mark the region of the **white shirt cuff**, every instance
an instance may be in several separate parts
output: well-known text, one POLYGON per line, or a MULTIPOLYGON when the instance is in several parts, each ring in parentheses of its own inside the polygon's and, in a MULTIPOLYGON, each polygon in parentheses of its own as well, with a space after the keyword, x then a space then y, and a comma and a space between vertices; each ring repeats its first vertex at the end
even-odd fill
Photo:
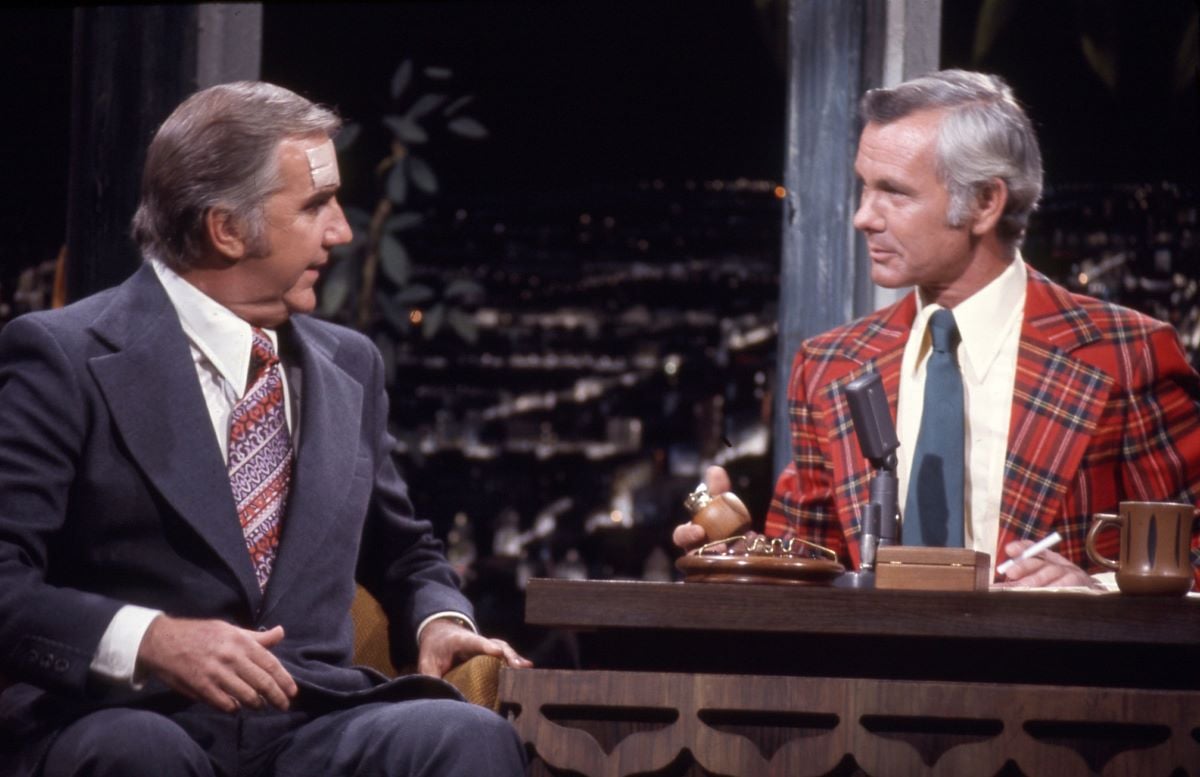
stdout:
POLYGON ((442 611, 429 616, 420 623, 417 629, 416 638, 419 645, 421 633, 430 622, 438 619, 447 618, 458 621, 478 635, 478 629, 470 617, 462 613, 454 611, 442 611))
POLYGON ((162 611, 147 608, 135 605, 124 605, 115 615, 103 635, 90 666, 91 671, 102 677, 115 682, 126 682, 136 689, 143 685, 134 678, 138 651, 142 640, 150 624, 162 611))

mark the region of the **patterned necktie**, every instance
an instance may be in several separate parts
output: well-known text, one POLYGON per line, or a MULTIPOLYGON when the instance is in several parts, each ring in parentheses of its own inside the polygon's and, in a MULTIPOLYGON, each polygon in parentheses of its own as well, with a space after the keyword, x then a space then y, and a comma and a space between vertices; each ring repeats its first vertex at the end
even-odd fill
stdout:
POLYGON ((283 385, 277 356, 270 340, 261 329, 253 328, 248 388, 232 411, 228 438, 228 471, 243 533, 260 588, 265 589, 274 562, 287 501, 292 469, 292 447, 285 414, 283 385))
POLYGON ((933 348, 927 364, 922 418, 911 470, 902 527, 903 545, 962 547, 964 535, 963 496, 964 482, 964 407, 962 378, 956 355, 959 338, 953 313, 941 308, 933 314, 929 323, 933 348))

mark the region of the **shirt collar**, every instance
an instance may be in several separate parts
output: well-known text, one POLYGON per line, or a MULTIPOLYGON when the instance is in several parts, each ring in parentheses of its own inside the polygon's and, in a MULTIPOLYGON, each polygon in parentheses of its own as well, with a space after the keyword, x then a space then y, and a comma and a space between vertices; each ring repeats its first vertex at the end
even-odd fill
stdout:
MULTIPOLYGON (((248 379, 252 337, 251 325, 200 290, 157 259, 150 259, 151 264, 178 314, 185 333, 193 344, 234 388, 239 397, 244 392, 248 379)), ((263 330, 277 350, 277 334, 271 330, 263 330)))
MULTIPOLYGON (((1023 313, 1028 273, 1022 257, 1018 254, 1003 272, 980 290, 956 306, 952 311, 961 338, 962 350, 974 373, 982 380, 999 354, 1008 332, 1023 313)), ((923 338, 929 317, 942 306, 931 304, 923 305, 913 323, 913 334, 921 333, 923 338)))

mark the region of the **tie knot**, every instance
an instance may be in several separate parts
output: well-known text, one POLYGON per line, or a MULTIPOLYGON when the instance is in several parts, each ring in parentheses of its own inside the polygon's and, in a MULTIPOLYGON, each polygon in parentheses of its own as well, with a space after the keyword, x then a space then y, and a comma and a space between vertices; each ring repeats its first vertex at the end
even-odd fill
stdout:
POLYGON ((933 348, 937 352, 952 353, 958 341, 958 332, 953 313, 947 309, 940 309, 932 314, 929 324, 933 348))
POLYGON ((262 329, 253 326, 248 379, 248 387, 257 383, 265 372, 278 363, 278 358, 270 339, 262 329))

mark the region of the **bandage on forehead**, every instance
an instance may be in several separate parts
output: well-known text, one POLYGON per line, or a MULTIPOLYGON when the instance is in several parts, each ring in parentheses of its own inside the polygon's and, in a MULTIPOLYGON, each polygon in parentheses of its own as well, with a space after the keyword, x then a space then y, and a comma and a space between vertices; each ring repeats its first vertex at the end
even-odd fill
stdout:
POLYGON ((335 150, 331 140, 326 140, 325 142, 315 147, 306 150, 313 186, 318 189, 330 186, 340 186, 340 179, 335 150))

